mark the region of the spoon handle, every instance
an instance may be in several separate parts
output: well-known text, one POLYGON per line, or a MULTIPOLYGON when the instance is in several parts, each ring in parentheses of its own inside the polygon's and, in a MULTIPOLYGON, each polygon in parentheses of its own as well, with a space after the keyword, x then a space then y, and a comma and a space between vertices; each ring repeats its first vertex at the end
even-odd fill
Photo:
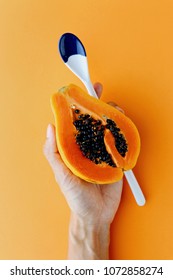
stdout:
MULTIPOLYGON (((139 206, 143 206, 144 205, 146 201, 141 189, 138 183, 132 170, 127 170, 129 171, 125 171, 124 174, 126 178, 132 192, 136 201, 136 202, 139 206)), ((89 94, 97 98, 99 97, 97 95, 90 80, 84 81, 83 79, 83 82, 87 89, 89 94)))
POLYGON ((90 80, 85 81, 84 79, 83 82, 87 90, 90 95, 96 98, 98 98, 97 94, 96 93, 90 80))
POLYGON ((124 171, 124 174, 130 187, 136 201, 139 206, 144 206, 146 201, 141 189, 138 183, 132 170, 127 170, 129 171, 124 171))
POLYGON ((88 64, 87 57, 79 54, 75 54, 75 55, 70 56, 66 64, 69 69, 70 67, 70 69, 75 75, 79 77, 79 78, 84 84, 87 89, 88 93, 92 96, 98 98, 96 93, 91 82, 88 68, 88 64))

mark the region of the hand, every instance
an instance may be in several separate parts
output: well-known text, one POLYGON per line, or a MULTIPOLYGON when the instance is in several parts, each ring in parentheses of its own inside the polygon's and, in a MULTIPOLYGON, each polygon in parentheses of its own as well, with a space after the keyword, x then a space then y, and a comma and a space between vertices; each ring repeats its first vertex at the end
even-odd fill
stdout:
MULTIPOLYGON (((87 182, 75 176, 64 164, 58 151, 57 144, 56 146, 55 128, 53 125, 49 125, 47 131, 47 138, 44 147, 44 153, 54 173, 57 182, 63 193, 72 212, 84 219, 90 224, 107 223, 111 223, 118 208, 121 196, 122 188, 122 180, 116 183, 105 185, 100 185, 87 182)), ((98 83, 94 85, 94 87, 99 97, 100 97, 102 92, 102 86, 98 83)))
MULTIPOLYGON (((66 166, 63 162, 57 148, 55 132, 55 127, 49 124, 47 130, 47 136, 46 141, 44 147, 44 154, 50 165, 54 173, 57 182, 66 199, 67 202, 72 212, 73 218, 75 217, 83 223, 84 221, 85 227, 99 228, 103 225, 109 227, 118 208, 120 202, 122 190, 122 180, 118 182, 111 184, 107 184, 102 185, 90 183, 83 180, 75 176, 66 166)), ((99 98, 102 92, 102 85, 98 83, 93 86, 99 98)), ((111 103, 111 105, 116 106, 115 104, 111 103)))

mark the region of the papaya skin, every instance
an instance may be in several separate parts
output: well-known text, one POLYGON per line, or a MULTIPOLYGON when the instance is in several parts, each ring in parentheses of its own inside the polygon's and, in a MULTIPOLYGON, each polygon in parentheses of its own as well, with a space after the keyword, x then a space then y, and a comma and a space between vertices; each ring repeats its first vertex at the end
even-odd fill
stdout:
POLYGON ((140 150, 140 139, 138 131, 136 127, 130 119, 117 109, 107 104, 100 100, 90 96, 76 85, 70 84, 70 85, 62 88, 56 93, 51 96, 51 106, 55 119, 56 135, 56 139, 59 152, 66 166, 77 176, 86 181, 99 184, 107 184, 119 181, 123 176, 123 171, 131 169, 135 166, 140 150), (73 123, 74 119, 73 108, 74 106, 84 114, 92 115, 93 119, 101 120, 103 125, 106 125, 107 118, 114 120, 127 140, 128 146, 128 150, 124 158, 117 151, 114 139, 110 131, 106 129, 105 131, 104 142, 107 150, 111 155, 116 165, 116 169, 104 163, 97 164, 85 157, 76 143, 75 135, 76 133, 76 129, 73 123))

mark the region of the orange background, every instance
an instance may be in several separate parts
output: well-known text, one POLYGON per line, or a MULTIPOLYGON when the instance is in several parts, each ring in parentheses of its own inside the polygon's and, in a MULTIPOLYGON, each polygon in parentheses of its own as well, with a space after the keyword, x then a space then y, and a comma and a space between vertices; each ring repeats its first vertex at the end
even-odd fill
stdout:
POLYGON ((42 153, 42 147, 45 139, 46 127, 49 122, 54 122, 49 101, 50 96, 59 88, 70 83, 74 83, 82 87, 81 83, 64 65, 57 51, 57 41, 64 32, 74 32, 84 43, 88 55, 89 67, 92 81, 102 81, 104 88, 102 99, 106 101, 112 100, 119 104, 138 127, 141 137, 142 144, 140 156, 134 171, 148 202, 143 208, 137 206, 125 180, 124 184, 122 202, 111 228, 111 238, 110 255, 111 259, 173 259, 173 179, 173 167, 172 163, 173 145, 173 131, 172 127, 173 113, 173 2, 169 0, 148 0, 144 1, 134 0, 87 1, 75 0, 62 1, 54 0, 46 1, 36 0, 0 0, 0 127, 1 131, 0 144, 0 259, 65 259, 67 251, 69 212, 67 204, 56 183, 52 172, 42 153))

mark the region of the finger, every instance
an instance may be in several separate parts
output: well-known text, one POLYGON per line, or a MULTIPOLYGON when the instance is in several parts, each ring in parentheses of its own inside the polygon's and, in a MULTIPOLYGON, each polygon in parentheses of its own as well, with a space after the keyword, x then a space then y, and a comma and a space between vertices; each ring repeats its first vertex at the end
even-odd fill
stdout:
POLYGON ((93 85, 93 86, 95 90, 97 95, 98 95, 98 98, 100 98, 103 90, 103 87, 101 83, 98 82, 93 85))
POLYGON ((124 110, 117 105, 116 103, 112 102, 110 102, 106 103, 114 107, 118 110, 124 114, 125 114, 124 110))
POLYGON ((46 140, 48 144, 49 142, 49 151, 53 153, 54 151, 54 153, 58 152, 58 150, 56 142, 55 131, 55 127, 51 124, 49 124, 47 128, 46 136, 46 140))
MULTIPOLYGON (((96 93, 100 99, 103 89, 103 87, 101 83, 97 82, 96 82, 93 86, 96 92, 96 93)), ((125 114, 124 110, 117 105, 116 103, 112 102, 108 102, 108 104, 114 107, 118 110, 124 114, 125 114)))
POLYGON ((49 124, 47 128, 47 135, 43 150, 44 154, 50 165, 59 184, 62 180, 63 182, 64 177, 70 172, 68 168, 67 168, 62 160, 57 148, 55 132, 55 128, 53 125, 49 124))
POLYGON ((58 150, 56 142, 55 131, 55 127, 53 125, 49 124, 47 128, 46 139, 43 150, 45 156, 52 168, 53 170, 56 164, 59 164, 60 156, 58 152, 58 150))

